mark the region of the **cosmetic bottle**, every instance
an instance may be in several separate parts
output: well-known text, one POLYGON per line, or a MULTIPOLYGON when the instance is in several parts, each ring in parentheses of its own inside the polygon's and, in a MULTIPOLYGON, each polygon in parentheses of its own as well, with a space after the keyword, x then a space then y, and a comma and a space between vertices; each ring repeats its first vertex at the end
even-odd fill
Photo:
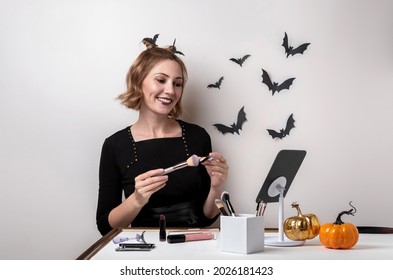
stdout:
POLYGON ((159 225, 159 240, 162 241, 166 241, 166 222, 165 215, 161 214, 160 216, 159 225))

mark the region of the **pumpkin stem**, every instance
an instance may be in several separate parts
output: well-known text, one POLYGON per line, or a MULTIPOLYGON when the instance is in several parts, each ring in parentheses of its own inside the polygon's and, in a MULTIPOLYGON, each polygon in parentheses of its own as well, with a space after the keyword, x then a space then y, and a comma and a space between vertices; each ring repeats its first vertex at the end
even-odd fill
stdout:
POLYGON ((296 202, 294 202, 291 204, 292 208, 296 208, 298 213, 298 216, 301 217, 303 216, 298 203, 296 202))
POLYGON ((347 211, 343 211, 339 213, 337 218, 334 224, 337 224, 340 225, 345 223, 341 220, 342 215, 347 214, 345 215, 350 215, 354 216, 354 213, 356 213, 356 208, 351 204, 352 200, 351 202, 350 200, 349 205, 353 208, 347 211))
POLYGON ((355 212, 356 214, 357 209, 350 203, 353 201, 350 201, 349 204, 353 209, 349 210, 352 211, 353 211, 352 214, 352 216, 355 212))

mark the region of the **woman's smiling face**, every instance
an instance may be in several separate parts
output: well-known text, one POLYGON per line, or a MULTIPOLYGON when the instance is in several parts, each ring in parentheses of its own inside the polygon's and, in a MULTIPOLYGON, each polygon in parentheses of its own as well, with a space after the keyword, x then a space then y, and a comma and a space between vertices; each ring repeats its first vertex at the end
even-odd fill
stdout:
POLYGON ((156 114, 168 115, 181 98, 183 91, 183 83, 184 85, 182 70, 179 64, 172 60, 164 60, 156 65, 155 65, 143 81, 142 83, 143 99, 141 106, 141 112, 147 110, 156 114))

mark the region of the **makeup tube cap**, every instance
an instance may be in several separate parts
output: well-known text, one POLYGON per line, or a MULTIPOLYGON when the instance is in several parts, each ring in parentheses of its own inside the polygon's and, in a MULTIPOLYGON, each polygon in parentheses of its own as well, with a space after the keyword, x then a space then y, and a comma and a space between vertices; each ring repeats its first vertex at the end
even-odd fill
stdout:
POLYGON ((167 242, 170 243, 181 243, 186 241, 186 238, 184 234, 175 234, 173 235, 168 235, 167 238, 167 242))

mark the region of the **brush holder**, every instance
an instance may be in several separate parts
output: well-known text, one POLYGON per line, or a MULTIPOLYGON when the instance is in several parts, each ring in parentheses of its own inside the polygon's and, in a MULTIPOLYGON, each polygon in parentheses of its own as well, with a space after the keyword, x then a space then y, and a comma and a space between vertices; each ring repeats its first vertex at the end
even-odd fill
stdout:
POLYGON ((257 216, 250 214, 240 214, 235 217, 231 216, 220 216, 220 247, 221 251, 245 254, 249 254, 264 251, 264 216, 257 216))

